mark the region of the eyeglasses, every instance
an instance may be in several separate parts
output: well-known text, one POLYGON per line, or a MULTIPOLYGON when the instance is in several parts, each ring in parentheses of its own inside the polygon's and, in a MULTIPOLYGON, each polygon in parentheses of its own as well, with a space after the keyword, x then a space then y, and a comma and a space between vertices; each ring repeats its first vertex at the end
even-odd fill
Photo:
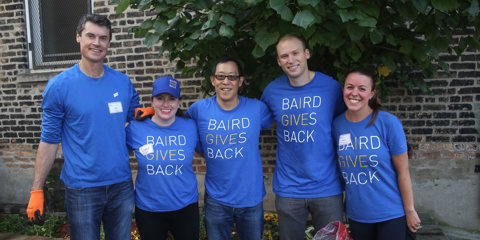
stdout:
POLYGON ((214 75, 214 77, 218 80, 225 80, 225 78, 228 78, 228 80, 233 81, 235 81, 239 79, 241 77, 238 75, 224 75, 220 74, 222 75, 214 75))

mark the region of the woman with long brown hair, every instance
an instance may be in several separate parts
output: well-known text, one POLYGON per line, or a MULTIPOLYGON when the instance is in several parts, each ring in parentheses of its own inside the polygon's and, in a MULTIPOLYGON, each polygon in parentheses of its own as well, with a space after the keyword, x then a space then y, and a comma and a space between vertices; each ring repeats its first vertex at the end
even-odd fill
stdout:
POLYGON ((416 232, 421 222, 414 207, 412 187, 408 165, 407 143, 401 122, 394 115, 382 110, 376 94, 375 76, 365 70, 355 70, 347 75, 343 89, 343 98, 348 110, 336 118, 333 123, 333 134, 336 142, 338 159, 342 176, 345 182, 346 212, 350 225, 352 236, 355 240, 370 240, 374 239, 405 240, 407 231, 416 232))

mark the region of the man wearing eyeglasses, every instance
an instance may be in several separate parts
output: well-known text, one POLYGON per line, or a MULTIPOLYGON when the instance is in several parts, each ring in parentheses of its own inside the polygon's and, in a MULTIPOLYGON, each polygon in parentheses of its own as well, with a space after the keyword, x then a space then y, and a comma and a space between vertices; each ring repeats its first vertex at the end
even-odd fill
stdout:
POLYGON ((260 130, 269 128, 273 122, 272 115, 265 104, 258 100, 239 96, 238 92, 244 81, 244 77, 239 62, 231 58, 223 58, 215 63, 210 79, 217 95, 196 102, 188 109, 187 114, 196 121, 201 141, 201 148, 196 151, 203 153, 206 160, 207 168, 205 179, 205 219, 208 239, 230 239, 234 222, 240 239, 257 240, 261 239, 263 231, 263 198, 266 194, 263 179, 263 171, 259 148, 259 140, 260 130))

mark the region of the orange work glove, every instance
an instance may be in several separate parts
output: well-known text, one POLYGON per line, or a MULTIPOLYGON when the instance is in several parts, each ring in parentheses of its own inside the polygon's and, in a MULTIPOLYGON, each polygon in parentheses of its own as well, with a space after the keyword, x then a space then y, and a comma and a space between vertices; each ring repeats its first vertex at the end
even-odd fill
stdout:
POLYGON ((151 107, 147 107, 145 108, 136 108, 135 111, 135 120, 142 121, 146 119, 147 118, 151 118, 155 113, 154 109, 151 107))
POLYGON ((44 221, 44 199, 43 190, 37 190, 35 191, 30 191, 31 195, 29 203, 27 207, 27 213, 28 217, 32 223, 40 225, 43 225, 44 221))

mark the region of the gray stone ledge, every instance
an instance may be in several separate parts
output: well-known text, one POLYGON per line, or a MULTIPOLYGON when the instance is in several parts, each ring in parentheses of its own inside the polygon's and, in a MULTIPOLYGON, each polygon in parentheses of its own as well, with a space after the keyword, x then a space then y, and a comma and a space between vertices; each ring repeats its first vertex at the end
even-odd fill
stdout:
POLYGON ((31 72, 19 73, 17 76, 17 82, 20 83, 31 83, 46 82, 53 77, 57 75, 65 69, 56 69, 54 70, 48 71, 34 72, 36 71, 31 72))

